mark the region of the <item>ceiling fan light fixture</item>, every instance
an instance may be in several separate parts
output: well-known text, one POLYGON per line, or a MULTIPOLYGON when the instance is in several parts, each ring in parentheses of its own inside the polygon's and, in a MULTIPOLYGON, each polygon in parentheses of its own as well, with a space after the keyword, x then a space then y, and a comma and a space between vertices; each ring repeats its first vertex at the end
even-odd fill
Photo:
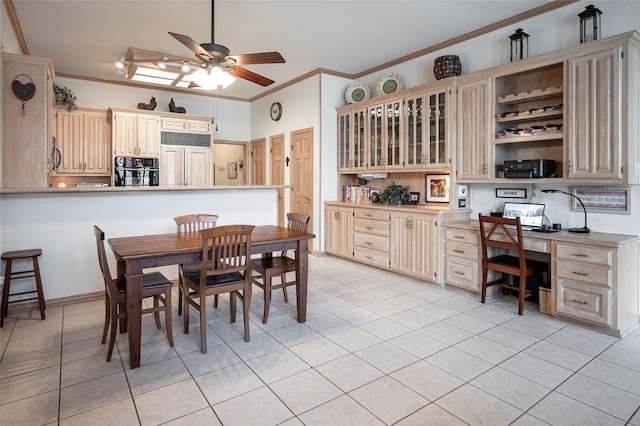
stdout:
POLYGON ((228 73, 224 71, 219 67, 215 66, 208 71, 204 68, 200 68, 191 75, 191 80, 204 89, 211 90, 218 88, 218 86, 222 86, 223 90, 233 83, 236 79, 228 73))

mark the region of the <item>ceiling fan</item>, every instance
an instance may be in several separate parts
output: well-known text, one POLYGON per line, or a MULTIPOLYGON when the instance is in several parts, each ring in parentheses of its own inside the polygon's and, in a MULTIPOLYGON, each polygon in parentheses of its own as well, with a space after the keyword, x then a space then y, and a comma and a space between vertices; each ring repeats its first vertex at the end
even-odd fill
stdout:
MULTIPOLYGON (((211 0, 211 42, 199 44, 189 36, 171 32, 168 33, 192 51, 200 62, 200 66, 209 74, 217 67, 221 70, 235 76, 263 86, 268 86, 275 82, 268 78, 238 66, 239 65, 267 64, 274 63, 285 63, 284 59, 279 52, 268 52, 231 55, 228 48, 214 42, 215 4, 215 0, 211 0)), ((192 82, 195 87, 198 84, 192 82)))

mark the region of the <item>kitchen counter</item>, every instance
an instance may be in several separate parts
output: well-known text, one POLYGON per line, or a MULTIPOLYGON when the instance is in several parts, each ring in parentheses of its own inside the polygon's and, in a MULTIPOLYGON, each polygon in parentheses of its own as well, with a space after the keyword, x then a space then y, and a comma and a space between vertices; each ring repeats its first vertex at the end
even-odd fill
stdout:
POLYGON ((97 187, 89 186, 85 187, 45 188, 0 189, 0 196, 4 195, 23 194, 60 194, 83 193, 129 193, 152 192, 174 192, 197 191, 245 190, 266 189, 273 189, 290 188, 290 185, 239 185, 237 186, 231 185, 229 186, 218 186, 198 187, 194 186, 182 187, 142 186, 129 186, 125 187, 117 186, 111 186, 97 187))

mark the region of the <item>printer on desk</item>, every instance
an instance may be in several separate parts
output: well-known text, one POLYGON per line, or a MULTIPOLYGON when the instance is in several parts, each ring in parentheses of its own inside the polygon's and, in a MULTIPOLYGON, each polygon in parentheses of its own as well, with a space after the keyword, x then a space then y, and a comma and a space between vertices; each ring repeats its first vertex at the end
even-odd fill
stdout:
POLYGON ((531 160, 508 160, 504 161, 504 178, 541 178, 552 177, 555 173, 555 160, 537 159, 533 159, 531 160))

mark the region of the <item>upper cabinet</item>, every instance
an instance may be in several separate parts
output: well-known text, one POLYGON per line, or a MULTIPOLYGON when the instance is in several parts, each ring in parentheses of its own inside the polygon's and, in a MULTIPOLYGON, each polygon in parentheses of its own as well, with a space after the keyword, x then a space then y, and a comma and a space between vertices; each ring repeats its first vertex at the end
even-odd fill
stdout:
POLYGON ((160 156, 159 127, 160 118, 156 115, 138 113, 111 109, 112 115, 112 134, 114 153, 115 156, 156 158, 160 156))
POLYGON ((570 180, 600 180, 615 183, 640 183, 640 156, 638 150, 639 82, 639 50, 640 40, 637 33, 631 37, 617 38, 603 40, 596 48, 585 54, 570 58, 567 62, 567 135, 565 172, 570 180))
POLYGON ((368 133, 366 130, 367 120, 367 108, 360 108, 355 110, 349 110, 339 113, 338 122, 339 163, 339 171, 346 172, 350 171, 355 172, 366 170, 366 152, 365 143, 368 133))
POLYGON ((110 126, 107 120, 107 110, 87 110, 82 108, 72 111, 56 107, 55 114, 55 128, 54 133, 56 153, 54 172, 58 175, 74 175, 81 174, 86 175, 109 176, 111 171, 111 163, 110 126))
POLYGON ((439 169, 449 167, 451 159, 450 148, 450 143, 453 139, 451 125, 454 120, 454 113, 452 91, 453 79, 447 79, 445 84, 437 85, 427 91, 405 97, 404 102, 404 155, 405 169, 429 169, 434 168, 439 169))
POLYGON ((2 53, 2 106, 1 187, 6 189, 27 188, 47 188, 49 184, 48 175, 52 149, 50 135, 50 121, 54 99, 52 82, 55 77, 52 60, 26 56, 2 53), (12 90, 13 81, 19 82, 23 100, 19 99, 12 90))
POLYGON ((492 176, 490 164, 491 133, 492 127, 491 119, 493 110, 491 105, 492 99, 491 78, 470 74, 459 79, 457 83, 457 93, 456 138, 457 142, 456 157, 456 177, 458 181, 473 182, 478 182, 486 181, 492 176))

